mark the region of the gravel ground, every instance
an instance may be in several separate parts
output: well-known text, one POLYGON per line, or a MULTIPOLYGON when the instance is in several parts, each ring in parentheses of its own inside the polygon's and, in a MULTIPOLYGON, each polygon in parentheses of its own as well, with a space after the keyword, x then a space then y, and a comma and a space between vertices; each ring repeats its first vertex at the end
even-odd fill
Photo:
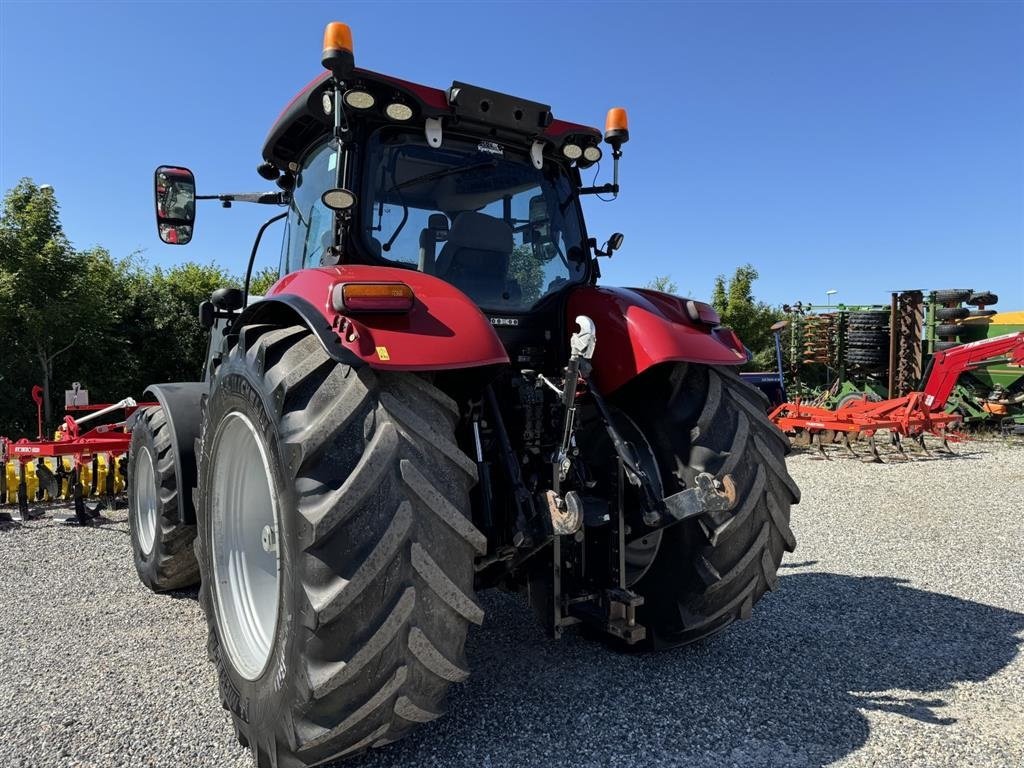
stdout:
MULTIPOLYGON (((449 698, 450 714, 405 740, 345 766, 740 766, 1024 766, 1024 509, 1024 446, 974 442, 954 457, 875 466, 848 460, 823 462, 801 453, 790 459, 791 470, 803 490, 803 501, 793 512, 799 550, 785 562, 779 589, 756 607, 752 619, 694 647, 657 655, 619 656, 571 633, 558 644, 544 638, 520 600, 490 592, 481 598, 489 618, 470 638, 467 651, 475 674, 449 698)), ((235 743, 227 716, 219 706, 195 592, 154 597, 136 581, 123 511, 112 525, 81 531, 48 518, 0 536, 0 766, 252 766, 251 759, 235 743)))

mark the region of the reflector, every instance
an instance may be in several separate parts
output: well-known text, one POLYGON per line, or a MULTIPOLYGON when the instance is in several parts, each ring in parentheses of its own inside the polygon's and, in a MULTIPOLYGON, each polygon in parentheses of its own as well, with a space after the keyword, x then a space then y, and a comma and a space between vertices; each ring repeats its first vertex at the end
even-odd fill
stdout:
POLYGON ((332 304, 337 311, 360 312, 409 312, 414 304, 414 295, 412 289, 404 283, 348 283, 336 285, 332 292, 332 304))

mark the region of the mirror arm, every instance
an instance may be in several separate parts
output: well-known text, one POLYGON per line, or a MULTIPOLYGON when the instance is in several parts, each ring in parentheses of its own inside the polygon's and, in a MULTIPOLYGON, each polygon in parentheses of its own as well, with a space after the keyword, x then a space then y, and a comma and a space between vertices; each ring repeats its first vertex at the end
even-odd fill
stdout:
POLYGON ((264 204, 282 205, 287 203, 286 193, 282 192, 263 192, 259 193, 230 193, 211 195, 196 195, 195 200, 218 200, 224 203, 239 202, 246 202, 264 204))
POLYGON ((252 272, 255 259, 262 236, 268 227, 272 224, 284 218, 289 214, 285 211, 272 217, 263 224, 259 230, 255 239, 247 266, 245 276, 243 296, 243 310, 248 304, 249 294, 252 272))

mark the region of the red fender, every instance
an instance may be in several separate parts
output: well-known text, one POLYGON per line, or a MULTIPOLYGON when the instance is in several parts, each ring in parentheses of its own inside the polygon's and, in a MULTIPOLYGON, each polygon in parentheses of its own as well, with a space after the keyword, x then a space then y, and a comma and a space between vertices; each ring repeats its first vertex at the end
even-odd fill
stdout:
POLYGON ((687 309, 688 300, 647 289, 584 286, 576 289, 570 295, 567 308, 569 328, 575 329, 575 316, 583 314, 595 322, 597 341, 593 360, 595 382, 604 393, 610 393, 652 366, 663 362, 680 361, 717 365, 738 365, 747 362, 747 353, 737 335, 730 329, 717 325, 717 316, 711 308, 699 302, 693 302, 702 319, 693 321, 687 309))
POLYGON ((375 368, 394 370, 443 370, 509 363, 507 353, 486 317, 466 295, 451 285, 435 277, 411 270, 361 265, 341 265, 306 269, 287 274, 270 288, 265 297, 290 295, 302 298, 321 313, 344 347, 375 368), (408 313, 395 314, 365 313, 345 314, 334 309, 331 300, 332 290, 336 284, 354 282, 400 282, 410 286, 415 296, 413 307, 408 313))

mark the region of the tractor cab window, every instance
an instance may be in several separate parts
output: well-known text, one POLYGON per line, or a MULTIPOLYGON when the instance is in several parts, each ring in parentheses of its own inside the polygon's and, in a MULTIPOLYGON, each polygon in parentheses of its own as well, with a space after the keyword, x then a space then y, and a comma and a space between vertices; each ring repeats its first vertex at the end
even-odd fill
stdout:
POLYGON ((586 261, 578 209, 569 179, 557 165, 546 162, 544 170, 537 170, 526 155, 490 141, 464 141, 445 136, 443 148, 429 147, 421 135, 379 132, 371 142, 366 161, 360 221, 365 246, 380 261, 432 274, 454 285, 486 309, 509 312, 526 311, 544 297, 586 277, 586 261))
POLYGON ((332 243, 333 213, 321 202, 321 196, 325 190, 335 186, 336 172, 336 153, 332 145, 328 143, 312 151, 305 159, 297 176, 287 222, 280 274, 285 274, 305 268, 320 266, 323 254, 332 243))

